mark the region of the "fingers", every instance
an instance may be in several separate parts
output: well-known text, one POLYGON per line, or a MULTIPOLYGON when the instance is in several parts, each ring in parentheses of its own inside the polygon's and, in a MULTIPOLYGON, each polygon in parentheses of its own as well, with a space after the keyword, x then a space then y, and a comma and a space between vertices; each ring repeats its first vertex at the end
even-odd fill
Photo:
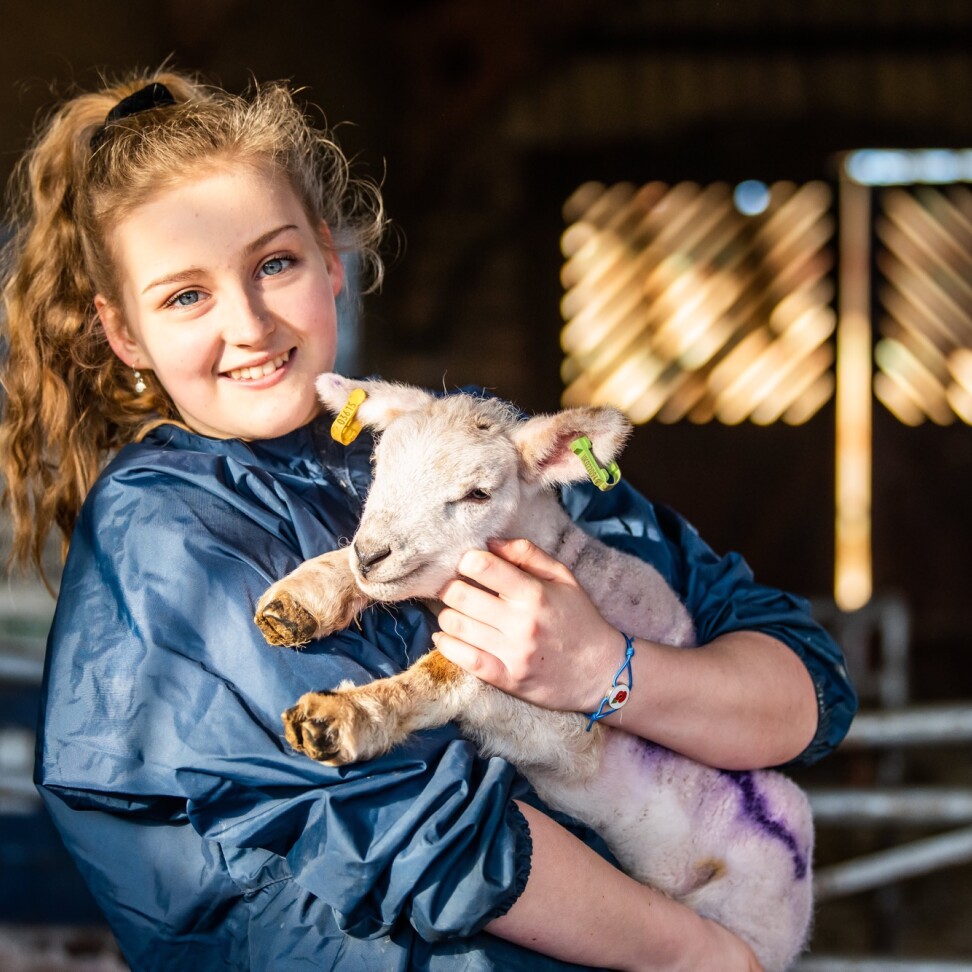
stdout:
POLYGON ((485 619, 477 618, 451 608, 446 608, 439 613, 438 620, 440 629, 453 638, 495 655, 501 653, 504 639, 500 632, 485 619))
POLYGON ((508 673, 502 662, 495 656, 476 648, 444 631, 439 631, 432 635, 433 642, 442 655, 477 678, 503 689, 508 681, 508 673))
POLYGON ((506 540, 497 539, 489 541, 489 549, 497 555, 537 578, 543 580, 564 581, 573 579, 572 573, 565 565, 525 538, 506 540))
POLYGON ((464 554, 459 564, 459 572, 504 598, 521 598, 526 590, 524 572, 539 581, 573 582, 573 574, 564 566, 527 539, 489 541, 489 551, 472 550, 464 554))
POLYGON ((457 578, 448 582, 438 595, 438 599, 446 606, 467 615, 483 621, 488 621, 495 616, 497 609, 501 607, 495 593, 457 578))
POLYGON ((564 646, 569 644, 581 610, 589 601, 566 567, 527 540, 506 540, 491 542, 489 550, 470 550, 461 558, 458 569, 460 576, 448 582, 437 597, 445 606, 439 614, 440 630, 433 639, 444 656, 475 676, 503 690, 544 705, 573 695, 562 691, 563 683, 549 678, 552 661, 564 654, 564 646))

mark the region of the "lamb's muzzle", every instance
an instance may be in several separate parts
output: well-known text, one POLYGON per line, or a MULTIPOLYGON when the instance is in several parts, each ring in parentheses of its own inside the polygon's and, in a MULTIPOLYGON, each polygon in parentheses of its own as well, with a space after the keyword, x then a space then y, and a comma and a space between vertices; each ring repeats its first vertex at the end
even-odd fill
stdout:
POLYGON ((356 542, 351 545, 356 559, 354 565, 357 571, 362 577, 366 578, 374 566, 387 559, 391 553, 391 548, 387 546, 375 548, 363 547, 356 542))

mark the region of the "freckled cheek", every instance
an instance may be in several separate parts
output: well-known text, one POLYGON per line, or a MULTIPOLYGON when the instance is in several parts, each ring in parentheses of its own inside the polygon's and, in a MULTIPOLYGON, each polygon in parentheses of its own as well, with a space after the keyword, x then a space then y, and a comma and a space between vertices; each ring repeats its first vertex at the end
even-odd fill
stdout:
POLYGON ((162 351, 163 368, 173 382, 189 382, 216 377, 218 373, 218 364, 219 360, 218 349, 205 345, 191 345, 174 345, 162 351))
POLYGON ((326 311, 325 307, 304 302, 289 309, 285 317, 295 332, 315 336, 326 334, 334 327, 334 317, 326 311))
POLYGON ((326 328, 332 326, 336 316, 333 292, 318 281, 313 284, 290 295, 286 315, 293 324, 302 330, 312 330, 317 333, 326 328))

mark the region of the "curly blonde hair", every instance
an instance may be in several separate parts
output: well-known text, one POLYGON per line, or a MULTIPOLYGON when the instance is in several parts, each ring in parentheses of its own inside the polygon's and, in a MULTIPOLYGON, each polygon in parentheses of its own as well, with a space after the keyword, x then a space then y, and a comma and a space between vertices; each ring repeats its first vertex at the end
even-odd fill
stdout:
POLYGON ((336 250, 359 252, 365 279, 376 288, 383 272, 378 247, 385 221, 380 193, 373 182, 352 178, 348 161, 326 128, 313 125, 285 83, 260 84, 239 96, 181 73, 167 70, 133 75, 100 90, 75 96, 55 109, 19 163, 10 182, 10 208, 16 233, 3 252, 3 342, 6 346, 0 374, 4 397, 0 431, 0 468, 5 480, 3 502, 12 516, 11 563, 35 566, 43 578, 42 556, 47 536, 56 524, 64 552, 84 498, 109 455, 160 422, 179 420, 174 404, 151 374, 143 375, 148 387, 141 395, 133 392, 130 372, 110 349, 92 303, 97 292, 118 305, 119 287, 110 241, 113 227, 148 199, 181 183, 201 167, 224 162, 239 163, 286 176, 314 226, 326 222, 336 250), (153 82, 165 84, 176 102, 105 123, 107 114, 120 100, 153 82))

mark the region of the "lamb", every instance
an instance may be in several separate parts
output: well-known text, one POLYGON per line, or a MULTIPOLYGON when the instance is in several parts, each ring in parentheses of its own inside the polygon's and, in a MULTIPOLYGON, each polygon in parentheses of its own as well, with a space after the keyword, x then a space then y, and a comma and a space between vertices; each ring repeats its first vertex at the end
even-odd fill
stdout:
MULTIPOLYGON (((433 649, 402 673, 358 687, 346 681, 331 692, 308 692, 283 716, 287 738, 295 750, 335 766, 379 756, 417 730, 455 721, 484 754, 501 756, 516 764, 546 803, 588 824, 602 836, 626 872, 734 931, 749 943, 767 972, 786 970, 803 948, 811 921, 813 825, 808 800, 794 782, 774 771, 730 772, 713 769, 622 731, 614 719, 590 724, 583 714, 545 710, 508 695, 464 672, 433 649)), ((577 408, 523 420, 501 401, 462 394, 438 397, 412 387, 325 374, 318 379, 318 393, 344 429, 356 423, 382 431, 374 453, 374 480, 352 545, 308 561, 263 594, 255 618, 269 643, 295 646, 344 627, 370 603, 432 598, 455 573, 460 555, 494 537, 526 537, 570 568, 608 622, 631 635, 689 648, 695 643, 692 621, 682 603, 652 567, 589 536, 571 521, 551 487, 585 478, 589 472, 568 445, 580 435, 588 436, 595 457, 609 464, 620 451, 631 427, 614 408, 577 408)))

